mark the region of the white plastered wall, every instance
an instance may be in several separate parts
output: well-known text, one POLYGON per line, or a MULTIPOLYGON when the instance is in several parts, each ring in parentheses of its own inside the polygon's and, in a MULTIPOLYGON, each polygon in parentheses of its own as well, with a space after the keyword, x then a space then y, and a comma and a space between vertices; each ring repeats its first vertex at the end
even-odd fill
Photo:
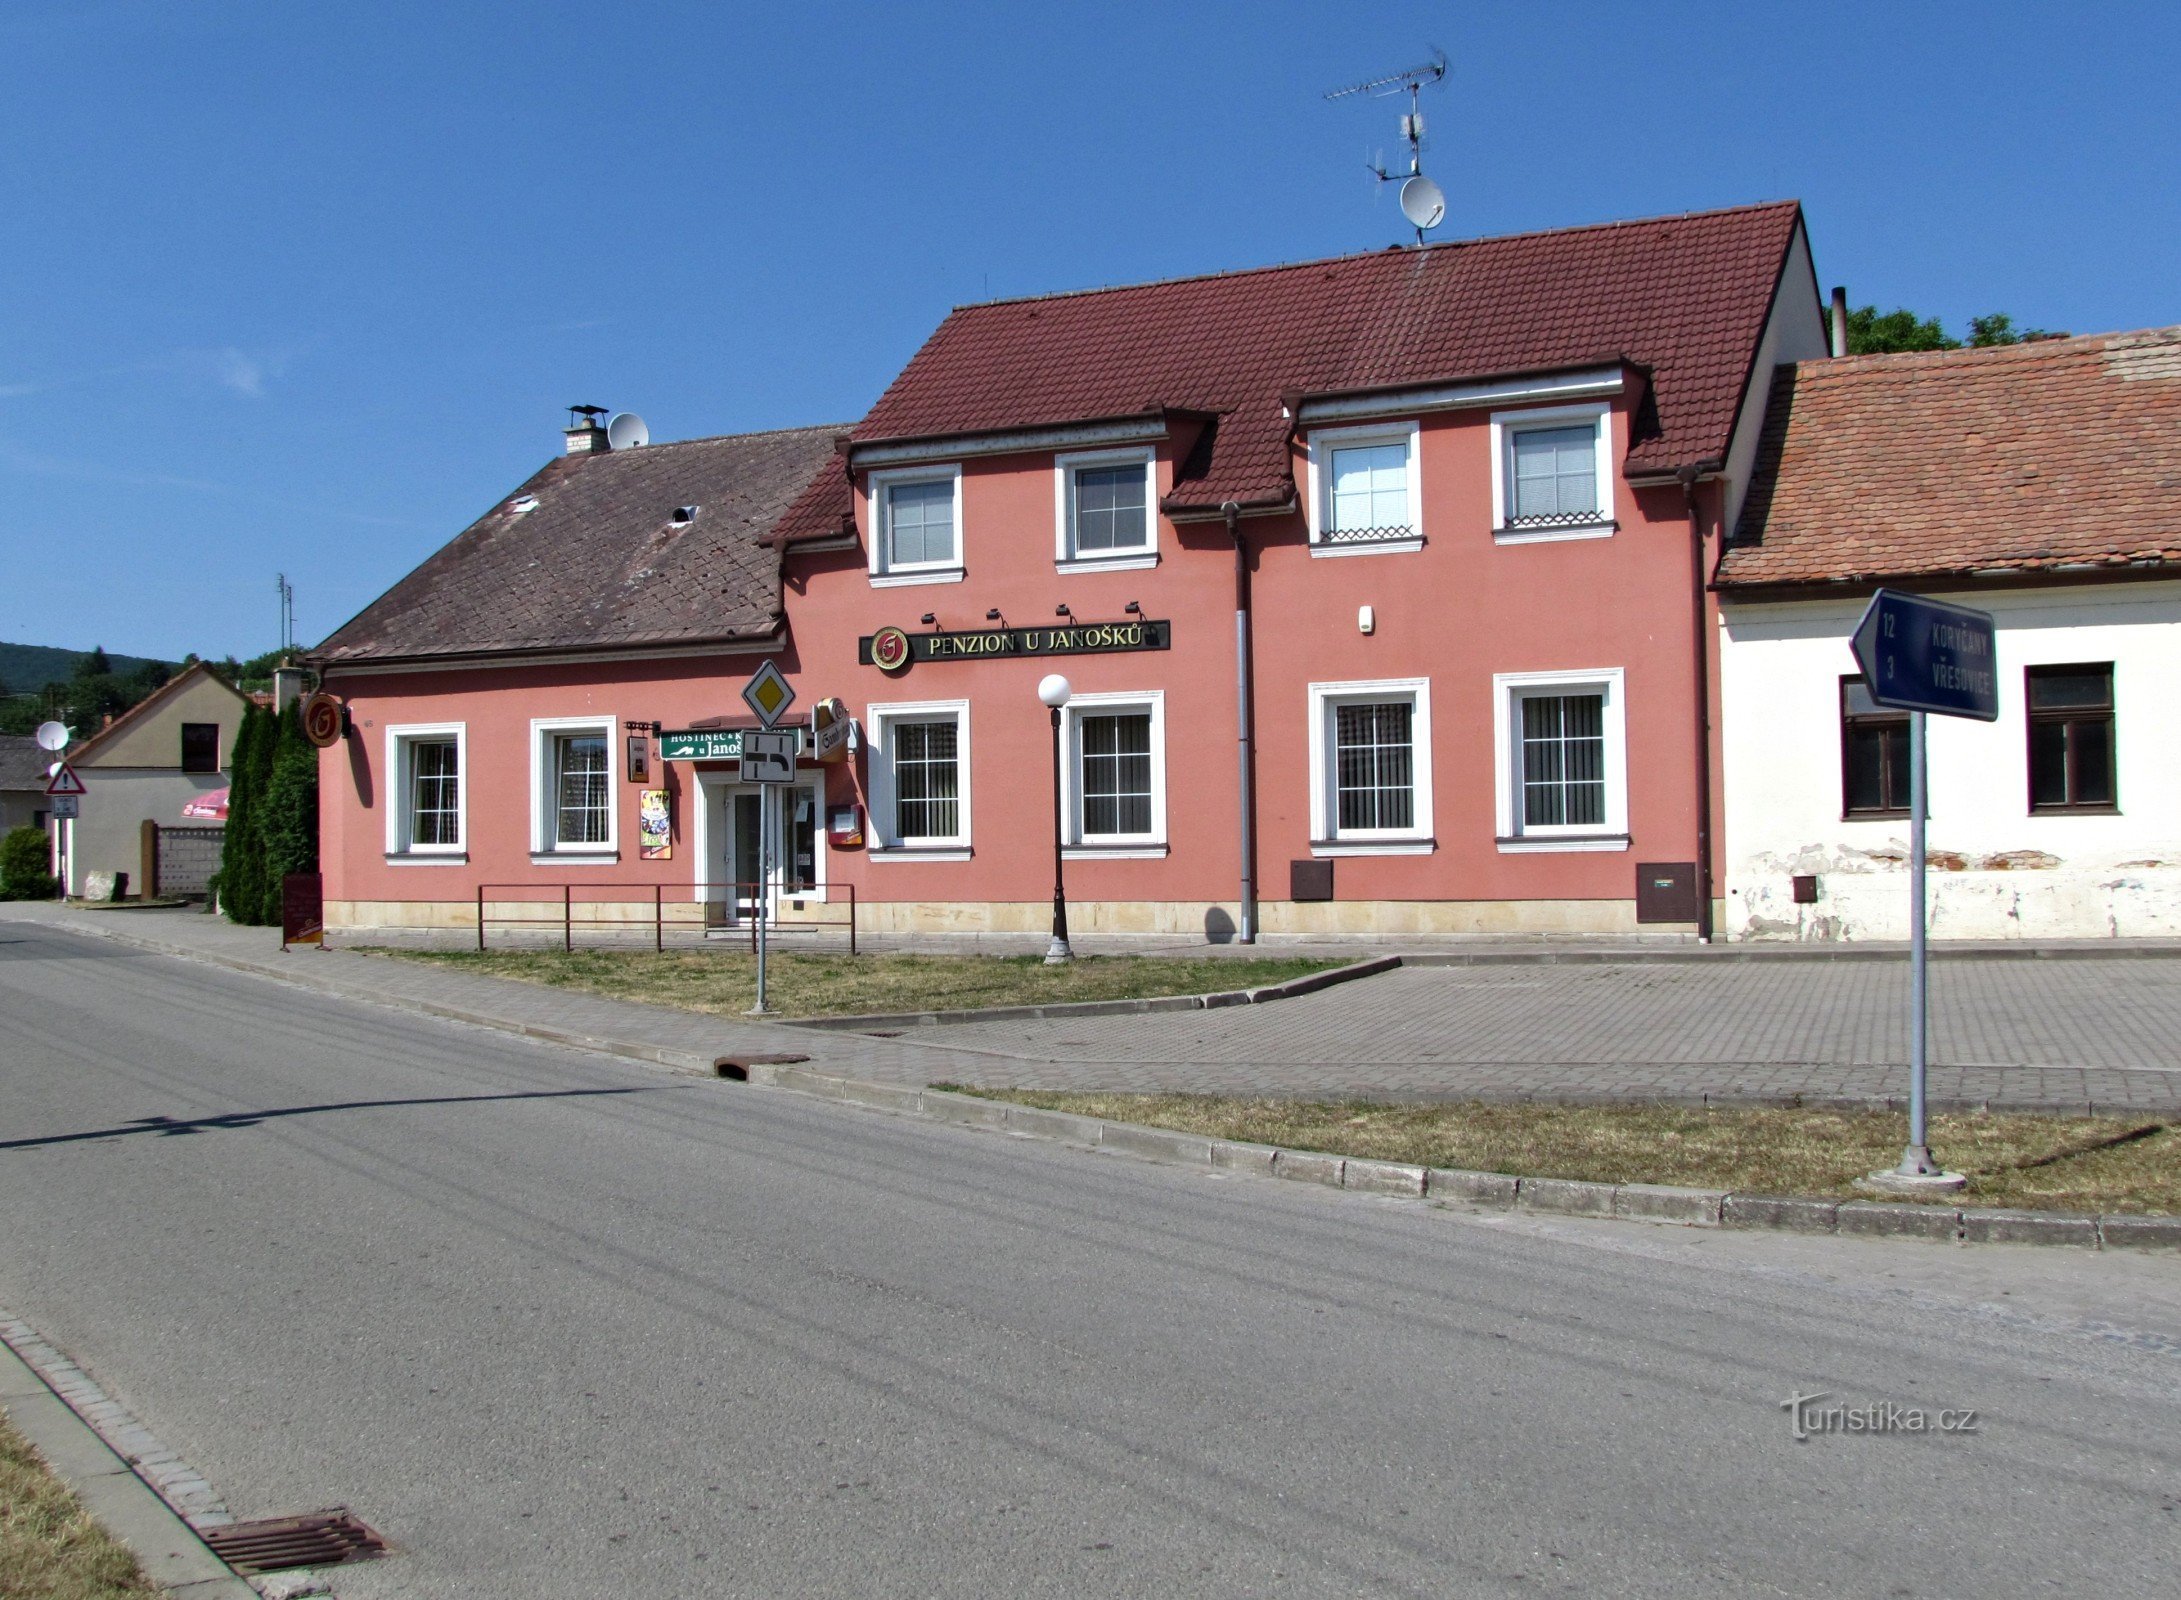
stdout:
MULTIPOLYGON (((2181 584, 2129 582, 2008 593, 1944 596, 1995 615, 2002 715, 1994 724, 1930 716, 1929 931, 1941 940, 2181 936, 2181 720, 2173 687, 2181 682, 2181 584), (2114 663, 2119 815, 2030 815, 2022 670, 2029 665, 2114 663)), ((1843 819, 1838 680, 1857 671, 1848 640, 1868 598, 1778 604, 1726 603, 1723 620, 1722 672, 1728 937, 1809 940, 1906 939, 1909 925, 1906 819, 1843 819), (1794 904, 1791 879, 1801 873, 1819 878, 1816 904, 1794 904)))

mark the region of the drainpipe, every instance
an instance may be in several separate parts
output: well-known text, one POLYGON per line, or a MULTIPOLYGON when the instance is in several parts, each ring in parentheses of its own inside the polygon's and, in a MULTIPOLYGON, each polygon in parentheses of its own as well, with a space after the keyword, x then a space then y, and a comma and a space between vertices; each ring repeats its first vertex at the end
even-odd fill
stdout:
POLYGON ((1695 705, 1694 724, 1696 751, 1697 809, 1696 846, 1697 932, 1700 942, 1711 943, 1713 936, 1712 812, 1709 630, 1705 586, 1705 533, 1697 489, 1699 467, 1683 467, 1678 475, 1685 499, 1690 535, 1695 705))
POLYGON ((1239 529, 1239 502, 1227 501, 1221 508, 1234 551, 1238 742, 1238 788, 1240 859, 1240 922, 1237 941, 1246 944, 1256 943, 1258 916, 1254 798, 1253 708, 1250 583, 1246 548, 1239 529))

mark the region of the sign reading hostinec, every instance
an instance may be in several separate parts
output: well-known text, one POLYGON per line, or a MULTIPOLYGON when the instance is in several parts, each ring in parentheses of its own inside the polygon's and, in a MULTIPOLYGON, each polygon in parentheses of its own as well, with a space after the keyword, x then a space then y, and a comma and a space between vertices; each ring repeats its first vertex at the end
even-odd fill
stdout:
POLYGON ((1879 588, 1853 634, 1852 648, 1874 702, 1891 708, 1994 721, 1999 711, 1994 622, 1989 613, 1879 588))

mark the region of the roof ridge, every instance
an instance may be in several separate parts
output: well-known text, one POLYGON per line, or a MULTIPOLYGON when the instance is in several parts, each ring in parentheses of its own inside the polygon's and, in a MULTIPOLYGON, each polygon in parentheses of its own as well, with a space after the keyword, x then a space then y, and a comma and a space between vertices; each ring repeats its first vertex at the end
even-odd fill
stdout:
POLYGON ((640 451, 658 451, 686 446, 756 439, 799 433, 845 432, 856 425, 852 422, 802 425, 705 436, 649 443, 645 445, 620 449, 580 453, 572 457, 566 456, 551 458, 580 460, 632 455, 640 451))
POLYGON ((200 675, 221 685, 245 701, 249 697, 213 670, 210 663, 201 659, 184 665, 148 695, 114 715, 111 721, 93 732, 71 751, 62 752, 60 759, 73 763, 108 741, 113 736, 143 717, 178 691, 181 686, 200 675))
POLYGON ((1936 366, 2057 354, 2093 347, 2115 339, 2162 335, 2181 341, 2181 324, 2019 340, 2011 343, 1980 346, 1969 345, 1937 350, 1865 352, 1842 357, 1819 357, 1788 364, 1795 368, 1798 379, 1805 373, 1846 375, 1896 365, 1936 366))
POLYGON ((1699 210, 1436 241, 1418 247, 1395 244, 1334 255, 1214 271, 1178 274, 1165 277, 958 303, 950 309, 955 312, 1029 304, 1118 292, 1251 277, 1382 258, 1391 253, 1416 254, 1593 232, 1599 232, 1801 207, 1799 199, 1783 199, 1699 210))

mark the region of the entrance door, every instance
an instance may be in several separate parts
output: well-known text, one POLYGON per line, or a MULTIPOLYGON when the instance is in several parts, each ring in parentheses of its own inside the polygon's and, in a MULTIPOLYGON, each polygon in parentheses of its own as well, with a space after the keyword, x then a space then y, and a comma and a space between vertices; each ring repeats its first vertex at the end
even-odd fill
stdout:
POLYGON ((755 788, 736 788, 728 794, 728 845, 725 876, 734 886, 729 892, 729 902, 733 907, 732 919, 738 922, 755 916, 762 898, 759 880, 763 871, 761 848, 763 808, 761 792, 755 788))

